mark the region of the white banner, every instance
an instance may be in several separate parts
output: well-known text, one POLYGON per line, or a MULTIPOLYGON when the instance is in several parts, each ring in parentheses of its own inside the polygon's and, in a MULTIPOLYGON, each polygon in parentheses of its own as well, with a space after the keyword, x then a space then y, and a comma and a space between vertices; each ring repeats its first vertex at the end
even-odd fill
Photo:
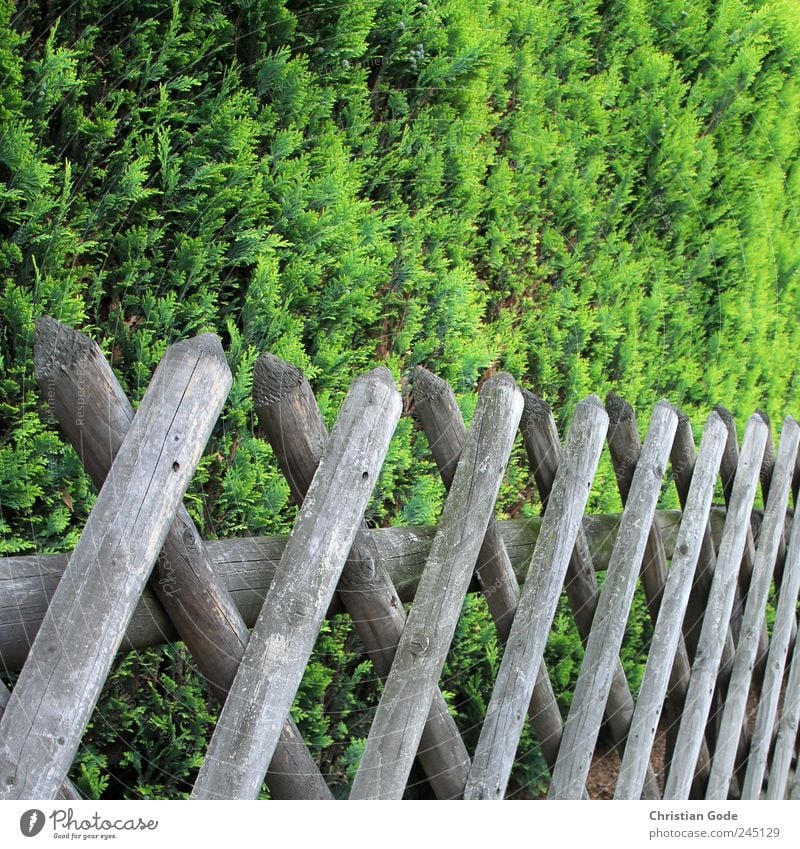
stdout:
POLYGON ((356 802, 349 804, 314 802, 84 802, 0 802, 0 846, 28 848, 85 843, 118 847, 165 847, 172 849, 215 841, 225 849, 236 849, 230 841, 254 841, 259 846, 314 845, 352 849, 367 840, 379 839, 381 849, 408 849, 409 845, 429 846, 439 838, 445 846, 494 847, 506 838, 538 845, 636 847, 688 847, 707 840, 711 847, 741 847, 752 845, 771 847, 800 846, 800 802, 507 802, 500 813, 496 803, 466 802, 356 802))

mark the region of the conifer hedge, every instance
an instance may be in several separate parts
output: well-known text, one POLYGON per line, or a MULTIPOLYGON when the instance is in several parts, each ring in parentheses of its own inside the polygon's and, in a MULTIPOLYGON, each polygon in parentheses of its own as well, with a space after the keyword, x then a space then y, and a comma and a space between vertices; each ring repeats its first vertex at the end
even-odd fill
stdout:
MULTIPOLYGON (((72 450, 63 444, 32 379, 34 319, 47 312, 99 340, 128 393, 138 401, 167 344, 207 329, 221 334, 236 382, 187 499, 191 511, 208 537, 280 532, 291 524, 293 509, 268 447, 254 437, 250 379, 256 354, 267 349, 305 369, 331 421, 354 374, 385 363, 404 387, 415 364, 424 363, 454 384, 469 418, 480 379, 503 368, 550 400, 562 423, 583 395, 615 388, 643 413, 664 395, 701 421, 714 402, 723 401, 741 419, 759 406, 779 418, 797 407, 799 349, 800 33, 794 0, 319 0, 0 2, 0 555, 73 548, 95 496, 72 450)), ((122 660, 80 753, 74 776, 88 795, 169 796, 186 792, 215 717, 180 646, 122 660)), ((327 625, 294 710, 337 791, 345 794, 376 697, 371 675, 344 620, 327 625)), ((375 524, 434 523, 443 498, 423 437, 403 417, 368 515, 375 524)), ((469 741, 476 735, 499 652, 479 603, 470 601, 443 684, 469 741)), ((557 623, 550 651, 562 693, 581 655, 566 621, 557 623)), ((525 738, 515 785, 534 793, 540 763, 533 740, 525 738)), ((515 511, 528 476, 519 464, 503 488, 503 508, 515 511)), ((614 508, 613 477, 605 466, 591 502, 596 509, 614 508)))

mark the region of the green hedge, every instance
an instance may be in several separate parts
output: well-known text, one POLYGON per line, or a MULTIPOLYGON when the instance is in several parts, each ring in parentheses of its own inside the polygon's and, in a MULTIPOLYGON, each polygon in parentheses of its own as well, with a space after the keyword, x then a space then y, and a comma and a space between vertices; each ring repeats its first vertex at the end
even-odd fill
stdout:
MULTIPOLYGON (((800 294, 798 272, 800 37, 794 0, 539 0, 535 3, 413 0, 106 2, 0 2, 0 554, 71 549, 95 497, 71 449, 63 445, 33 381, 31 352, 35 317, 48 312, 98 338, 130 396, 138 401, 166 344, 207 329, 221 334, 235 378, 232 394, 188 495, 188 506, 208 537, 286 530, 293 516, 286 487, 265 445, 254 437, 249 382, 256 353, 268 349, 306 369, 330 422, 353 375, 377 363, 387 364, 403 387, 419 362, 451 380, 469 417, 478 381, 491 371, 504 368, 551 401, 562 425, 581 396, 615 387, 643 413, 663 394, 700 421, 721 400, 741 419, 759 405, 778 418, 796 406, 800 294)), ((115 749, 95 724, 80 757, 86 791, 107 793, 125 769, 126 794, 180 794, 196 763, 198 746, 213 719, 194 707, 203 685, 167 654, 145 655, 120 665, 120 681, 161 669, 158 688, 185 687, 190 724, 168 709, 161 692, 139 689, 172 725, 146 731, 134 712, 103 703, 122 741, 115 749), (173 742, 159 778, 135 762, 145 743, 166 736, 173 742)), ((326 650, 342 668, 312 672, 297 707, 310 739, 339 753, 325 764, 345 789, 357 755, 337 722, 316 709, 320 696, 345 681, 355 701, 340 720, 359 737, 375 695, 344 625, 335 627, 326 650)), ((434 522, 443 497, 423 437, 403 418, 370 509, 370 522, 434 522)), ((467 724, 476 722, 487 691, 485 634, 454 651, 453 709, 467 724)), ((515 511, 528 475, 516 464, 503 490, 503 508, 515 511)), ((590 506, 614 509, 613 478, 605 461, 590 506)), ((520 766, 519 787, 537 783, 528 763, 520 766)), ((483 634, 486 619, 475 609, 466 622, 483 634)))

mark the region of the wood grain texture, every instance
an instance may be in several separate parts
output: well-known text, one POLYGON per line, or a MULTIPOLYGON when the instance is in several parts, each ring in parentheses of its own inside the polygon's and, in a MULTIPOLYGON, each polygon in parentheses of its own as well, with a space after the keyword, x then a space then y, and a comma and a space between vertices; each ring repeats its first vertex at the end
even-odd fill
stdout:
MULTIPOLYGON (((781 800, 785 798, 791 780, 790 773, 793 759, 796 755, 796 744, 798 729, 800 725, 800 651, 795 643, 786 686, 784 701, 773 748, 766 797, 771 800, 781 800)), ((795 769, 795 776, 799 775, 795 769)))
MULTIPOLYGON (((610 392, 606 402, 606 407, 610 419, 608 443, 622 504, 626 505, 641 450, 641 445, 634 411, 630 405, 615 393, 610 392)), ((641 564, 641 583, 651 622, 655 625, 667 577, 667 559, 664 544, 657 523, 654 522, 649 531, 641 564)), ((668 772, 678 726, 690 676, 690 664, 687 649, 681 632, 672 662, 665 710, 665 721, 667 728, 664 763, 664 770, 668 772)), ((710 755, 704 742, 698 760, 698 783, 693 790, 700 792, 700 786, 707 777, 710 764, 710 755)))
MULTIPOLYGON (((414 411, 422 426, 446 489, 450 489, 457 464, 466 442, 467 431, 453 391, 447 383, 426 369, 417 366, 414 377, 414 411)), ((509 556, 496 521, 491 518, 477 559, 475 575, 502 644, 507 641, 519 597, 519 585, 509 556)), ((539 668, 528 711, 532 726, 550 770, 555 766, 563 728, 563 721, 546 667, 542 661, 539 668)))
POLYGON ((65 574, 58 586, 0 724, 0 799, 52 799, 66 775, 131 616, 230 387, 231 376, 218 339, 208 334, 171 346, 160 363, 93 508, 65 574))
MULTIPOLYGON (((220 705, 224 702, 249 638, 249 631, 226 587, 218 577, 198 529, 181 502, 165 540, 149 584, 220 705)), ((38 381, 50 407, 95 485, 100 489, 135 415, 111 368, 97 345, 89 338, 47 316, 37 322, 35 357, 38 381)), ((266 778, 273 799, 329 799, 333 797, 292 720, 288 720, 266 778)))
POLYGON ((590 396, 576 406, 563 456, 550 494, 541 529, 521 595, 474 757, 465 795, 466 799, 499 799, 504 795, 513 763, 527 707, 543 653, 602 448, 607 426, 607 416, 596 396, 590 396))
MULTIPOLYGON (((260 424, 288 481, 296 503, 301 504, 319 463, 327 437, 327 430, 309 384, 301 371, 268 353, 257 359, 254 371, 253 393, 256 413, 260 424)), ((364 522, 362 522, 346 561, 337 589, 337 595, 351 618, 379 677, 383 680, 387 678, 406 620, 405 610, 364 522)), ((419 761, 437 798, 461 798, 470 763, 469 755, 440 691, 436 687, 418 751, 419 761)))
MULTIPOLYGON (((714 514, 712 509, 711 522, 704 528, 695 576, 691 590, 683 624, 683 634, 689 661, 694 662, 716 564, 716 552, 720 537, 719 532, 712 531, 714 514)), ((718 721, 721 716, 721 705, 733 665, 735 639, 738 635, 739 620, 733 618, 728 625, 714 696, 710 710, 711 717, 706 729, 705 742, 700 753, 690 796, 694 798, 703 798, 710 768, 710 759, 706 754, 715 744, 718 721)), ((685 508, 696 459, 696 451, 691 426, 687 417, 679 411, 679 422, 671 455, 673 477, 682 509, 685 508)), ((677 724, 668 738, 670 761, 677 733, 677 724)), ((744 747, 747 742, 745 734, 741 742, 744 747)), ((726 451, 731 438, 728 431, 726 451)))
POLYGON ((401 799, 429 709, 431 698, 447 655, 484 536, 494 510, 495 503, 510 454, 522 407, 522 396, 510 376, 499 373, 486 382, 481 391, 469 434, 447 497, 425 569, 369 734, 351 793, 353 799, 401 799))
MULTIPOLYGON (((800 522, 796 518, 792 524, 774 623, 768 658, 751 743, 742 793, 742 799, 756 799, 760 798, 775 723, 787 656, 792 639, 792 632, 795 625, 798 596, 800 589, 800 522)), ((777 764, 773 761, 770 778, 773 770, 781 771, 784 763, 777 764)), ((798 646, 795 641, 795 654, 798 646)), ((790 699, 788 689, 786 698, 790 699)))
POLYGON ((743 442, 735 481, 732 486, 727 518, 717 558, 717 564, 695 658, 670 772, 666 782, 664 799, 686 799, 689 795, 714 693, 726 636, 726 629, 720 625, 729 621, 734 602, 738 572, 750 527, 748 520, 755 495, 760 467, 767 436, 767 429, 760 417, 754 415, 749 419, 743 442))
MULTIPOLYGON (((521 425, 528 461, 533 474, 542 503, 547 505, 561 458, 561 449, 555 420, 548 404, 530 392, 523 391, 525 402, 521 425)), ((582 524, 567 569, 565 584, 567 596, 584 648, 588 639, 599 596, 599 586, 595 572, 595 556, 582 524)), ((605 716, 612 741, 621 754, 624 747, 634 708, 634 703, 621 662, 617 660, 611 685, 605 716)), ((654 771, 648 766, 643 794, 644 798, 656 799, 661 797, 654 771)), ((608 541, 610 556, 613 539, 610 535, 608 541)))
MULTIPOLYGON (((69 801, 70 800, 80 800, 83 798, 75 786, 69 778, 65 778, 59 787, 56 795, 56 799, 69 801)), ((11 695, 6 686, 0 682, 0 717, 2 717, 11 695)))
MULTIPOLYGON (((730 628, 733 644, 732 649, 739 642, 745 603, 755 559, 755 540, 758 536, 751 530, 747 538, 734 597, 734 603, 730 621, 730 628)), ((734 651, 730 651, 726 641, 707 727, 706 735, 712 747, 715 748, 733 665, 734 651)), ((725 408, 718 404, 715 409, 728 427, 728 439, 721 465, 721 474, 725 503, 729 504, 732 486, 736 474, 738 458, 738 439, 734 416, 725 408)), ((768 645, 768 634, 764 623, 759 636, 759 643, 754 680, 758 689, 762 680, 768 645)), ((749 726, 745 724, 742 728, 738 742, 737 765, 737 779, 744 781, 743 769, 750 743, 749 726)), ((765 472, 765 458, 769 469, 768 455, 771 449, 771 435, 769 429, 769 421, 761 411, 755 411, 767 427, 767 437, 759 475, 763 497, 766 502, 765 482, 769 488, 769 478, 765 472)))
MULTIPOLYGON (((69 559, 69 554, 34 555, 0 558, 0 668, 9 674, 21 668, 69 559)), ((204 545, 215 572, 229 593, 248 628, 255 623, 286 545, 287 536, 279 535, 206 541, 204 545)), ((371 529, 368 534, 381 562, 385 565, 402 601, 412 602, 435 532, 433 525, 371 529)), ((136 650, 179 640, 177 632, 152 589, 146 589, 134 612, 121 646, 122 650, 136 650)), ((541 518, 501 520, 497 524, 519 584, 524 579, 538 536, 541 518)), ((582 517, 582 530, 589 548, 585 561, 599 571, 606 570, 621 516, 609 514, 582 517)), ((657 518, 668 558, 672 557, 681 517, 680 511, 658 511, 657 518)), ((715 547, 721 538, 725 515, 725 509, 714 507, 711 514, 711 526, 715 547)), ((752 511, 752 529, 757 535, 761 519, 760 511, 752 511)), ((343 606, 336 596, 329 609, 330 614, 344 611, 343 606)), ((470 587, 471 592, 480 591, 476 581, 470 587)), ((568 577, 567 588, 573 586, 568 577)))
MULTIPOLYGON (((757 414, 761 416, 770 431, 762 461, 760 476, 762 499, 765 505, 769 496, 769 492, 775 468, 776 457, 772 438, 770 418, 765 411, 758 409, 757 414)), ((782 534, 778 547, 775 566, 775 574, 776 588, 780 587, 787 549, 786 544, 786 536, 782 534)))
POLYGON ((771 483, 743 617, 741 635, 737 647, 708 784, 707 799, 727 799, 735 763, 740 733, 743 725, 754 667, 759 649, 759 636, 765 624, 765 611, 778 550, 781 541, 792 476, 800 438, 800 426, 789 417, 784 422, 773 479, 771 483))
MULTIPOLYGON (((716 552, 721 536, 721 526, 714 527, 715 512, 713 506, 710 512, 711 519, 703 531, 697 567, 684 619, 683 634, 690 662, 694 659, 716 564, 716 552)), ((673 477, 681 506, 685 510, 696 461, 696 451, 691 425, 686 415, 678 411, 678 425, 671 455, 673 477)), ((733 636, 729 629, 723 653, 721 669, 726 669, 728 676, 732 668, 734 649, 733 636)), ((670 546, 662 531, 668 559, 673 556, 669 551, 670 546)))
POLYGON ((659 613, 650 646, 645 670, 615 792, 615 799, 639 799, 643 785, 670 678, 670 673, 681 636, 681 629, 706 528, 717 475, 727 435, 724 422, 713 412, 707 421, 699 456, 693 466, 693 472, 675 552, 663 594, 659 613))
POLYGON ((349 391, 302 506, 213 735, 193 791, 193 798, 256 798, 324 618, 379 473, 401 410, 401 401, 388 370, 379 368, 357 379, 349 391))
POLYGON ((560 755, 551 783, 548 796, 554 799, 580 799, 588 774, 624 633, 632 600, 677 424, 677 417, 671 405, 661 401, 655 408, 641 454, 638 458, 610 565, 600 598, 566 723, 560 755))
MULTIPOLYGON (((745 602, 755 561, 755 535, 750 531, 747 537, 737 584, 737 593, 732 613, 731 624, 734 640, 738 642, 745 602)), ((722 418, 728 428, 729 434, 721 466, 721 474, 726 505, 729 505, 730 495, 737 471, 738 455, 739 455, 737 433, 733 415, 721 405, 716 405, 715 410, 722 418)), ((768 636, 765 626, 759 634, 759 647, 757 657, 756 680, 759 685, 763 672, 763 666, 768 648, 768 636)), ((755 413, 766 424, 768 437, 765 447, 765 455, 769 444, 769 425, 762 412, 755 413)), ((759 476, 760 483, 763 479, 764 460, 762 455, 759 476)))

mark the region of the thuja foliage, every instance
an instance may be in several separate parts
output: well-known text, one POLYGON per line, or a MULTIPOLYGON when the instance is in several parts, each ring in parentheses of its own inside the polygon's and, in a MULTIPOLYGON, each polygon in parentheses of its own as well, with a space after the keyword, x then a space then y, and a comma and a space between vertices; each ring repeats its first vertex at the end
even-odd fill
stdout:
MULTIPOLYGON (((63 551, 73 547, 95 496, 73 451, 64 445, 35 385, 31 361, 35 318, 47 312, 97 338, 135 403, 169 342, 209 329, 221 335, 234 376, 234 389, 187 496, 188 507, 208 537, 285 531, 295 514, 269 448, 255 437, 250 395, 253 361, 267 349, 304 368, 331 423, 351 378, 366 368, 385 363, 405 388, 416 364, 425 364, 453 383, 468 419, 480 379, 503 368, 550 400, 562 426, 580 397, 614 387, 643 413, 663 395, 700 420, 720 400, 741 420, 759 405, 779 420, 798 400, 798 250, 800 36, 794 0, 539 0, 535 3, 469 0, 257 0, 223 3, 216 0, 0 3, 0 554, 63 551)), ((179 656, 161 653, 123 661, 114 680, 136 682, 135 705, 120 704, 111 683, 99 713, 114 719, 110 729, 94 722, 75 770, 85 792, 164 796, 185 793, 211 724, 202 683, 179 656), (162 771, 148 771, 146 752, 162 771)), ((322 641, 295 709, 340 793, 345 791, 377 692, 358 647, 340 622, 322 641), (319 703, 345 699, 326 715, 319 703)), ((443 497, 423 435, 403 418, 367 516, 373 524, 435 522, 443 497)), ((452 709, 473 738, 498 660, 484 611, 469 607, 447 673, 452 709)), ((567 619, 558 621, 552 644, 560 693, 568 693, 581 652, 567 619)), ((502 492, 502 510, 525 515, 538 511, 523 464, 514 463, 502 492)), ((603 510, 619 504, 606 460, 590 506, 603 510)), ((519 787, 534 781, 528 761, 515 779, 519 787)))

